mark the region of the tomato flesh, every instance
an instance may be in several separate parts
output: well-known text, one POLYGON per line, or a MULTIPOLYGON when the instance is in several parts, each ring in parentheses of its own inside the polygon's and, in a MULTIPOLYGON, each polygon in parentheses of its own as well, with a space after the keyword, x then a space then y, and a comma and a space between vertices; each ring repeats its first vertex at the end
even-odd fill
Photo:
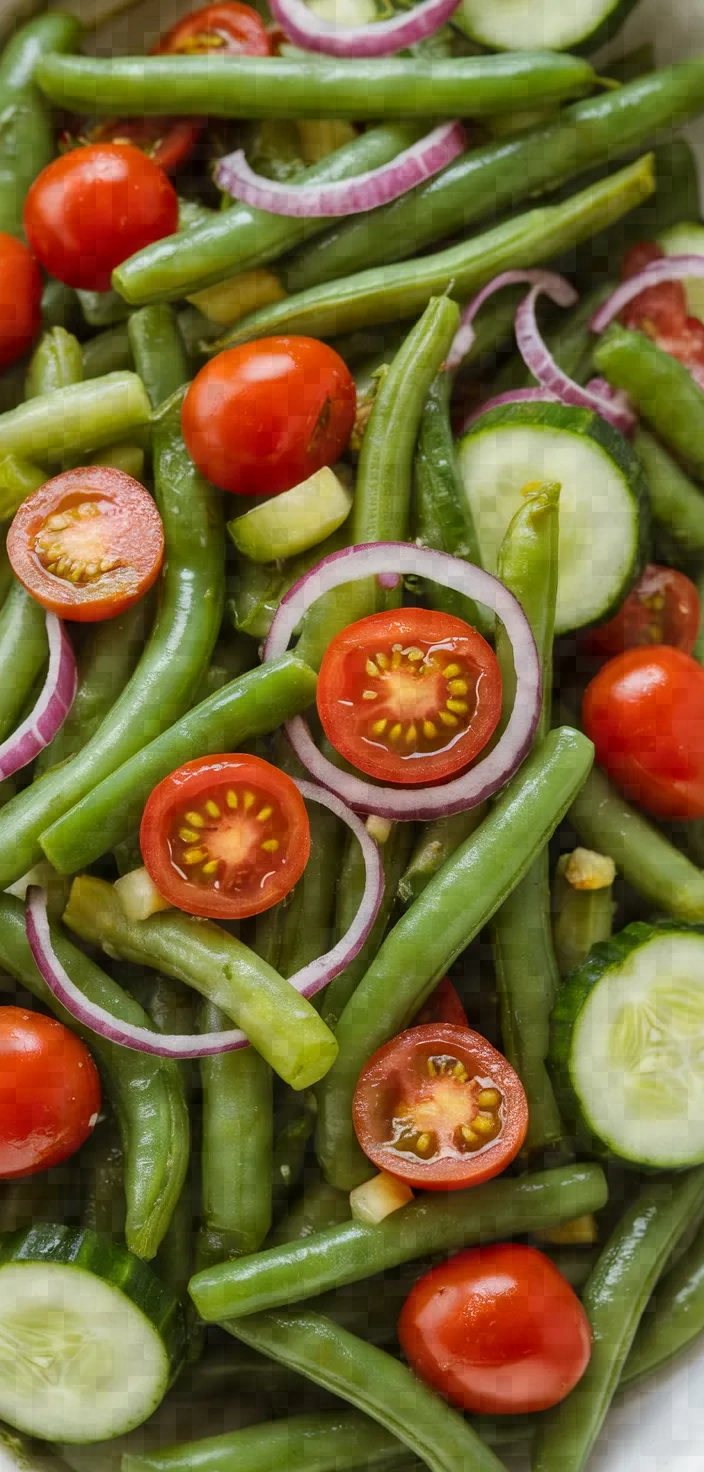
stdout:
POLYGON ((690 654, 696 641, 700 623, 700 601, 696 587, 686 575, 672 568, 650 563, 614 618, 588 634, 585 641, 590 651, 596 654, 615 655, 633 647, 665 644, 690 654))
POLYGON ((21 504, 7 536, 7 554, 17 578, 43 606, 69 620, 92 622, 116 616, 137 601, 157 579, 163 560, 164 541, 162 521, 153 499, 135 479, 110 467, 88 467, 65 472, 47 482, 21 504))
MULTIPOLYGON (((642 292, 625 307, 620 318, 624 326, 642 332, 656 342, 659 346, 686 366, 698 384, 704 388, 704 324, 698 318, 688 316, 684 282, 670 281, 648 288, 642 292)), ((622 279, 628 279, 643 270, 645 266, 665 256, 663 249, 654 241, 643 241, 633 246, 626 255, 622 264, 622 279)))
POLYGON ((399 1337, 403 1352, 417 1375, 452 1403, 468 1412, 506 1415, 536 1412, 557 1404, 573 1389, 585 1372, 591 1355, 591 1332, 588 1318, 574 1291, 547 1256, 532 1247, 508 1243, 460 1252, 423 1276, 410 1292, 399 1319, 399 1337))
POLYGON ((38 267, 27 247, 11 235, 0 231, 0 370, 14 363, 29 350, 41 327, 42 278, 38 267))
POLYGON ((501 677, 496 657, 482 636, 458 618, 428 610, 413 608, 372 615, 347 627, 330 642, 321 665, 317 694, 318 710, 325 734, 338 751, 360 770, 383 781, 408 784, 438 781, 467 766, 485 746, 498 722, 501 709, 501 677))
POLYGON ((101 1095, 99 1075, 88 1049, 70 1030, 54 1019, 13 1006, 0 1007, 0 1179, 10 1179, 31 1175, 58 1164, 75 1153, 92 1131, 100 1113, 101 1095))
POLYGON ((415 1186, 433 1190, 461 1189, 492 1178, 509 1165, 524 1141, 528 1118, 526 1100, 519 1078, 505 1058, 475 1031, 444 1022, 415 1027, 391 1040, 371 1058, 360 1074, 353 1101, 354 1127, 363 1150, 378 1168, 415 1186))
POLYGON ((145 807, 140 830, 140 843, 145 865, 160 893, 177 907, 195 915, 234 919, 253 915, 271 907, 291 890, 304 871, 310 853, 310 831, 305 805, 296 784, 286 774, 256 756, 223 754, 196 759, 171 773, 153 791, 145 807))

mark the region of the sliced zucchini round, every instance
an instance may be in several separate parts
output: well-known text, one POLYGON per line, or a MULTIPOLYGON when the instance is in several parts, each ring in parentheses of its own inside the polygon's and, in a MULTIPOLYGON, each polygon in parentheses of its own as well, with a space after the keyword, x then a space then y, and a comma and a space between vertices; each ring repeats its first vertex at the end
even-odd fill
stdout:
POLYGON ((139 1426, 158 1407, 183 1357, 185 1336, 181 1306, 148 1266, 127 1251, 92 1232, 58 1226, 40 1226, 0 1239, 0 1419, 32 1436, 57 1442, 82 1443, 106 1440, 139 1426))
POLYGON ((670 922, 652 926, 637 921, 603 944, 595 945, 587 961, 567 978, 553 1012, 549 1061, 565 1115, 590 1146, 641 1168, 657 1170, 686 1168, 704 1162, 704 927, 689 927, 670 922))
POLYGON ((540 49, 580 51, 590 52, 610 39, 626 19, 637 0, 573 0, 568 6, 559 0, 464 0, 452 17, 452 23, 471 39, 490 50, 529 50, 540 49))
MULTIPOLYGON (((684 222, 671 227, 658 237, 658 241, 667 255, 685 255, 704 256, 704 226, 697 222, 684 222)), ((704 278, 695 277, 685 280, 685 289, 689 314, 704 321, 704 278)))
POLYGON ((521 489, 531 481, 553 481, 561 484, 559 558, 556 632, 560 634, 608 619, 618 609, 642 570, 647 536, 648 493, 643 471, 629 443, 595 412, 553 403, 527 402, 493 409, 477 420, 458 445, 459 466, 478 537, 482 566, 495 574, 499 550, 510 521, 521 504, 521 489))

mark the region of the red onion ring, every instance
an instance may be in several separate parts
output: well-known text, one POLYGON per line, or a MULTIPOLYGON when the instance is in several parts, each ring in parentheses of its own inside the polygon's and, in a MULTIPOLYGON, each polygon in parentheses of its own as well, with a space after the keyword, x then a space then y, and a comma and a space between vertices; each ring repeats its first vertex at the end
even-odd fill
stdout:
POLYGON ((492 609, 504 624, 512 646, 517 675, 516 698, 507 726, 493 750, 466 773, 444 784, 408 789, 379 787, 335 767, 316 747, 306 721, 300 716, 286 723, 287 735, 298 757, 316 779, 356 809, 390 819, 423 820, 467 810, 492 795, 512 775, 530 750, 539 715, 541 698, 541 669, 532 631, 520 604, 498 579, 474 565, 444 553, 406 543, 385 542, 351 547, 330 555, 308 572, 285 594, 275 614, 263 653, 264 663, 285 651, 300 619, 317 598, 343 584, 389 571, 417 575, 462 593, 492 609))
MULTIPOLYGON (((240 1029, 186 1036, 162 1034, 120 1020, 87 998, 73 982, 59 960, 53 947, 48 919, 46 892, 41 886, 33 885, 28 888, 25 913, 27 938, 35 961, 50 991, 75 1020, 107 1040, 131 1049, 173 1059, 188 1059, 223 1054, 249 1045, 246 1035, 240 1029)), ((321 803, 346 823, 360 843, 365 864, 365 887, 358 910, 345 935, 326 953, 308 964, 288 980, 303 997, 311 998, 345 968, 358 954, 371 931, 384 895, 384 875, 379 849, 360 820, 337 796, 306 781, 296 781, 303 798, 321 803)))
POLYGON ((544 293, 557 305, 566 306, 573 304, 577 296, 570 284, 562 278, 556 278, 568 289, 558 291, 544 281, 535 285, 519 305, 515 319, 515 329, 517 344, 526 365, 541 387, 546 388, 566 405, 585 408, 598 413, 624 435, 631 433, 637 418, 624 394, 617 395, 598 393, 580 386, 562 370, 550 352, 539 331, 536 315, 536 304, 539 296, 544 293))
POLYGON ((303 0, 271 0, 271 13, 292 43, 306 50, 342 57, 375 57, 389 55, 419 42, 433 34, 447 21, 457 8, 459 0, 422 0, 407 13, 397 15, 388 20, 354 27, 344 27, 316 16, 303 0))
POLYGON ((458 367, 473 345, 475 335, 472 324, 477 314, 486 301, 499 290, 512 285, 525 284, 541 287, 558 305, 571 306, 577 299, 577 294, 567 280, 558 274, 541 269, 507 270, 494 278, 477 293, 463 310, 459 326, 445 363, 446 370, 452 370, 458 367))
POLYGON ((461 426, 460 433, 464 433, 480 418, 492 409, 506 406, 513 403, 528 402, 559 402, 556 395, 545 389, 538 387, 528 387, 507 391, 484 402, 473 410, 461 426))
POLYGON ((704 276, 704 257, 695 255, 668 256, 654 261, 637 274, 622 282, 619 286, 597 311, 592 318, 589 325, 593 333, 601 333, 621 312, 625 306, 646 289, 664 282, 704 276))
POLYGON ((49 649, 49 664, 45 683, 33 709, 21 724, 0 745, 0 781, 5 779, 32 761, 52 740, 68 715, 75 697, 77 685, 76 661, 71 644, 61 622, 54 613, 46 612, 46 626, 49 649))
POLYGON ((391 202, 441 170, 466 148, 466 135, 459 121, 441 125, 386 164, 350 179, 328 184, 300 186, 274 181, 257 174, 250 168, 243 150, 238 150, 219 160, 214 175, 217 186, 226 193, 254 207, 275 215, 304 218, 343 216, 363 212, 391 202))

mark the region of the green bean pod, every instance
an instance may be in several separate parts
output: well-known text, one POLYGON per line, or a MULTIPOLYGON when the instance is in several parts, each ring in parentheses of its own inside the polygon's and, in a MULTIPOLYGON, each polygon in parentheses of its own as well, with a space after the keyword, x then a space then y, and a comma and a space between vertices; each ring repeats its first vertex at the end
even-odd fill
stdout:
POLYGON ((152 406, 155 409, 185 384, 190 376, 185 350, 173 310, 167 304, 151 305, 131 314, 127 326, 129 344, 136 371, 141 378, 152 406))
POLYGON ((133 372, 122 372, 70 385, 33 398, 0 415, 0 458, 11 455, 43 463, 55 463, 67 456, 85 457, 89 452, 128 436, 146 425, 150 415, 150 405, 142 382, 133 372))
POLYGON ((303 1174, 307 1149, 313 1130, 311 1112, 303 1101, 300 1111, 284 1125, 277 1135, 274 1144, 271 1173, 272 1183, 272 1214, 275 1219, 280 1217, 303 1174))
POLYGON ((704 395, 687 368, 644 334, 612 325, 595 347, 594 359, 598 369, 612 386, 626 391, 636 408, 660 439, 700 477, 704 477, 704 395))
POLYGON ((35 178, 54 156, 55 148, 51 112, 34 82, 36 68, 43 55, 77 50, 81 33, 80 23, 73 16, 55 11, 37 17, 18 30, 0 56, 0 113, 2 117, 0 136, 0 231, 21 236, 23 228, 23 210, 26 195, 35 178))
POLYGON ((656 530, 665 536, 676 552, 687 558, 701 557, 704 552, 704 494, 659 442, 644 429, 638 428, 632 443, 645 472, 649 488, 652 517, 656 530))
POLYGON ((99 333, 82 344, 83 366, 83 379, 99 378, 114 372, 134 369, 134 365, 127 323, 119 323, 99 333))
POLYGON ((351 1220, 351 1212, 348 1194, 336 1190, 323 1180, 316 1185, 305 1189, 289 1208, 284 1217, 277 1223, 269 1237, 268 1246, 273 1246, 304 1238, 351 1220))
MULTIPOLYGON (((339 872, 346 829, 336 816, 318 802, 307 805, 311 840, 311 853, 305 869, 283 909, 279 953, 277 969, 288 978, 331 948, 334 943, 334 922, 339 872)), ((285 760, 279 764, 286 770, 291 771, 289 761, 285 760)))
MULTIPOLYGON (((333 1030, 350 998, 375 957, 381 944, 395 904, 397 888, 407 860, 413 835, 412 824, 396 823, 381 849, 385 886, 383 898, 370 935, 355 959, 324 989, 320 1009, 321 1015, 333 1030)), ((340 876, 336 917, 336 928, 339 939, 347 931, 358 909, 364 886, 365 868, 360 846, 351 835, 344 856, 340 876)))
POLYGON ((0 520, 11 519, 25 498, 46 482, 46 472, 29 461, 9 454, 0 460, 0 520))
POLYGON ((85 1172, 85 1196, 81 1221, 83 1226, 119 1241, 124 1238, 126 1211, 125 1196, 123 1147, 116 1129, 108 1121, 95 1130, 85 1157, 82 1158, 82 1168, 85 1172))
MULTIPOLYGON (((464 841, 473 834, 486 815, 487 805, 483 803, 465 812, 437 819, 424 825, 420 837, 409 862, 398 883, 397 895, 405 909, 420 895, 438 871, 464 841)), ((408 825, 398 825, 405 829, 408 825)))
POLYGON ((678 1262, 660 1281, 640 1323, 621 1376, 620 1386, 626 1386, 648 1375, 672 1358, 704 1331, 704 1230, 700 1230, 695 1240, 678 1262))
POLYGON ((560 976, 564 978, 572 969, 583 964, 595 944, 608 940, 612 934, 614 908, 612 885, 589 889, 576 889, 564 875, 571 856, 564 854, 558 861, 552 886, 553 943, 560 976))
POLYGON ((160 1450, 125 1455, 122 1472, 191 1472, 197 1467, 199 1472, 271 1472, 275 1468, 285 1468, 287 1472, 344 1472, 352 1468, 382 1469, 401 1469, 407 1466, 407 1452, 394 1436, 356 1412, 337 1411, 287 1417, 248 1427, 221 1435, 160 1450))
MULTIPOLYGON (((422 545, 462 558, 472 564, 481 566, 478 541, 469 503, 459 475, 450 420, 451 379, 449 374, 441 371, 430 386, 423 411, 414 464, 415 490, 415 522, 416 540, 422 545)), ((427 590, 432 607, 461 619, 485 633, 489 627, 489 620, 481 615, 473 600, 439 584, 431 584, 427 590)))
POLYGON ((59 325, 46 332, 35 349, 30 362, 25 387, 25 398, 30 399, 81 382, 83 378, 83 353, 77 338, 59 325))
POLYGON ((46 614, 44 608, 31 597, 20 583, 14 579, 0 611, 0 676, 2 680, 3 698, 0 707, 0 740, 4 739, 14 728, 23 712, 31 691, 48 657, 48 644, 46 628, 46 614))

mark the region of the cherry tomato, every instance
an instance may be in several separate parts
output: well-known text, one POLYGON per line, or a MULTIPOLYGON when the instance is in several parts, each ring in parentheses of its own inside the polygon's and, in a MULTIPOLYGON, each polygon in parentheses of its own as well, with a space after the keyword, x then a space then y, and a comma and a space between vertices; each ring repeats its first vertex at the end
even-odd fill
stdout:
POLYGON ((154 49, 158 53, 175 53, 198 54, 209 52, 263 56, 271 55, 271 43, 265 24, 254 9, 235 0, 222 0, 222 3, 211 4, 193 12, 181 19, 163 36, 154 49))
POLYGON ((506 1059, 484 1038, 470 1029, 443 1022, 412 1028, 396 1037, 375 1053, 359 1074, 353 1102, 354 1129, 364 1152, 380 1169, 417 1187, 430 1190, 456 1190, 479 1184, 502 1172, 522 1147, 528 1122, 526 1098, 520 1079, 506 1059))
POLYGON ((666 645, 634 648, 608 661, 588 685, 583 700, 583 727, 595 744, 596 758, 626 795, 650 813, 669 819, 704 817, 704 670, 690 655, 666 645))
POLYGON ((468 765, 486 745, 496 726, 501 712, 501 675, 495 655, 483 637, 456 616, 410 607, 396 612, 371 615, 349 626, 330 641, 321 666, 317 690, 317 707, 325 733, 340 754, 362 771, 385 782, 426 783, 444 779, 468 765))
POLYGON ((342 359, 332 348, 313 339, 296 336, 267 338, 221 352, 200 370, 187 391, 182 412, 182 428, 189 454, 205 476, 220 488, 246 495, 275 495, 296 485, 324 466, 333 463, 345 449, 354 423, 356 396, 354 381, 342 359))
MULTIPOLYGON (((630 302, 621 313, 621 321, 626 327, 640 331, 652 338, 660 347, 685 365, 700 386, 704 386, 704 324, 698 318, 688 316, 684 282, 671 280, 646 289, 630 302)), ((645 266, 663 257, 666 252, 654 241, 643 241, 633 246, 625 256, 622 266, 622 278, 627 279, 643 270, 645 266)))
POLYGON ((30 348, 41 327, 41 311, 42 279, 39 269, 26 246, 9 234, 0 231, 0 371, 15 362, 30 348))
POLYGON ((167 174, 174 173, 186 163, 191 156, 204 127, 204 120, 200 119, 150 116, 142 118, 111 118, 103 120, 90 128, 87 137, 89 143, 129 144, 145 153, 167 174))
POLYGON ((672 568, 651 564, 644 569, 643 574, 615 617, 586 636, 586 644, 592 654, 615 655, 633 647, 663 644, 691 653, 697 638, 700 621, 700 601, 696 587, 686 575, 672 568))
POLYGON ((238 919, 265 911, 289 893, 304 871, 310 853, 310 829, 304 802, 296 785, 288 775, 256 756, 223 754, 199 758, 175 770, 154 789, 144 809, 140 831, 140 843, 145 865, 159 892, 175 906, 192 914, 216 918, 238 919))
POLYGON ((162 169, 142 152, 128 144, 95 143, 63 154, 43 169, 29 189, 24 205, 24 224, 28 242, 37 260, 53 277, 73 287, 104 292, 110 287, 111 271, 139 249, 177 230, 179 199, 162 169))
POLYGON ((445 977, 439 983, 414 1018, 413 1026, 424 1026, 431 1023, 449 1024, 462 1028, 468 1028, 467 1017, 458 993, 449 978, 445 977))
POLYGON ((94 1128, 101 1107, 101 1090, 98 1072, 87 1048, 71 1031, 54 1019, 13 1006, 0 1007, 0 1178, 9 1179, 33 1174, 58 1164, 75 1153, 94 1128))
POLYGON ((505 1243, 460 1252, 421 1277, 407 1298, 399 1319, 399 1338, 403 1352, 417 1375, 452 1403, 466 1411, 499 1415, 537 1412, 559 1403, 574 1387, 585 1373, 591 1354, 591 1332, 587 1315, 574 1291, 548 1257, 530 1246, 505 1243))
POLYGON ((46 482, 20 505, 7 536, 7 555, 17 577, 37 601, 63 618, 81 622, 93 622, 115 617, 142 597, 158 577, 163 558, 164 542, 162 521, 153 499, 137 480, 111 467, 91 466, 70 470, 46 482))

